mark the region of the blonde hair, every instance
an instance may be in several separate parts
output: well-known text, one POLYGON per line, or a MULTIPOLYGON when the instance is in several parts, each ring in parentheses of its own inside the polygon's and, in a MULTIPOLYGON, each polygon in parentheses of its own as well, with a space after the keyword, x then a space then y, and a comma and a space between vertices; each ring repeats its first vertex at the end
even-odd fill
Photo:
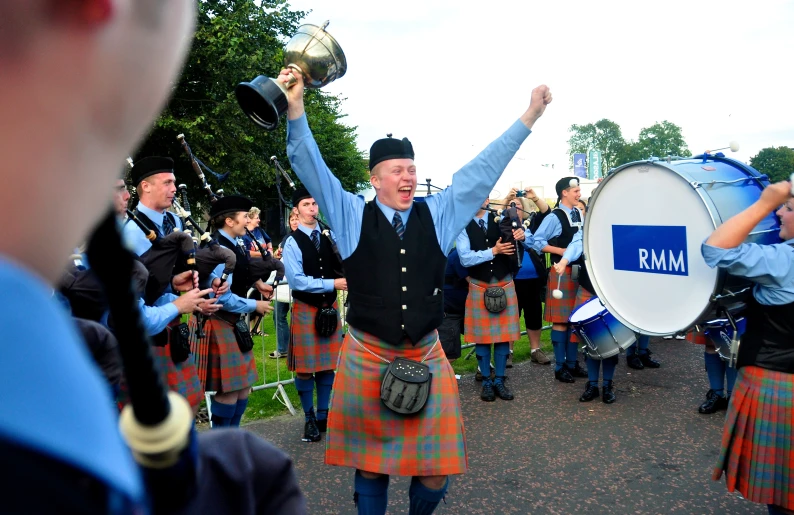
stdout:
POLYGON ((261 213, 261 210, 257 207, 253 207, 249 210, 248 214, 249 218, 253 218, 257 216, 261 213))

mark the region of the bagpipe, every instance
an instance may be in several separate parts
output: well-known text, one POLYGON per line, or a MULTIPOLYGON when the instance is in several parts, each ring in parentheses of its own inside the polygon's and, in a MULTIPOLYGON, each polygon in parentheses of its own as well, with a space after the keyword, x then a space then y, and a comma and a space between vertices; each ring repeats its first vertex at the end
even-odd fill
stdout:
MULTIPOLYGON (((335 333, 338 325, 339 314, 332 304, 331 306, 323 306, 319 308, 315 317, 315 329, 318 335, 322 337, 329 337, 335 333)), ((344 277, 344 268, 343 261, 336 242, 331 233, 330 227, 317 216, 314 217, 321 229, 321 233, 330 243, 332 251, 337 259, 338 269, 333 270, 335 274, 344 277)), ((340 304, 343 308, 346 303, 346 299, 340 304)))
MULTIPOLYGON (((268 281, 269 277, 276 271, 275 280, 280 281, 284 276, 284 265, 276 259, 262 246, 251 232, 246 227, 246 232, 261 255, 261 258, 249 258, 249 275, 246 286, 250 287, 259 280, 268 281)), ((219 189, 214 192, 207 180, 200 163, 193 153, 184 135, 180 133, 177 138, 188 158, 194 171, 200 180, 202 188, 211 204, 223 196, 223 190, 219 189)), ((180 193, 186 205, 186 186, 180 185, 180 193)), ((197 227, 194 221, 191 225, 197 227)), ((219 247, 227 249, 216 243, 219 247)))

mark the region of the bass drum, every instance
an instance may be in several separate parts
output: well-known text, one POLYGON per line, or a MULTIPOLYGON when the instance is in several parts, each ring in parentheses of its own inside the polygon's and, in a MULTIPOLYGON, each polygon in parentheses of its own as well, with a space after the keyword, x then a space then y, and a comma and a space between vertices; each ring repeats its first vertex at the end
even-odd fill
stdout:
MULTIPOLYGON (((718 317, 722 311, 737 312, 744 307, 743 301, 750 293, 751 283, 707 266, 701 254, 701 244, 721 223, 756 202, 769 179, 749 166, 718 154, 668 162, 655 159, 623 165, 610 174, 594 191, 585 221, 583 244, 587 267, 594 289, 611 314, 632 330, 653 336, 661 336, 682 332, 700 321, 718 317)), ((770 213, 752 232, 746 241, 762 244, 779 243, 779 224, 776 216, 770 213)))

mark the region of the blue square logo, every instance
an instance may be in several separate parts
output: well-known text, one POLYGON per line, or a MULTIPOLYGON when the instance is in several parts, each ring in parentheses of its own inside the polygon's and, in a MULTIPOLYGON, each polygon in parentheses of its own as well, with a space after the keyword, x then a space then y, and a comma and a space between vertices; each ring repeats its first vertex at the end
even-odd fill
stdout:
POLYGON ((614 269, 634 272, 688 276, 688 260, 686 230, 686 226, 651 226, 613 225, 612 229, 614 264, 614 269))

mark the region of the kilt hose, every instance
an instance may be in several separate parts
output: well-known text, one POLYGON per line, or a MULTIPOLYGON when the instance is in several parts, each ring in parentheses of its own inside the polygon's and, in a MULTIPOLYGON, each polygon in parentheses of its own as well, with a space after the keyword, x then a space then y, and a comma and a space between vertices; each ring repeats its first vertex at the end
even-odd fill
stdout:
MULTIPOLYGON (((342 325, 340 320, 336 332, 330 337, 321 337, 317 335, 315 328, 315 316, 319 309, 296 299, 293 301, 292 314, 291 334, 288 349, 288 357, 287 362, 289 370, 298 373, 310 373, 333 370, 336 366, 342 341, 342 325)), ((335 302, 333 308, 337 307, 335 302)))
POLYGON ((391 345, 372 335, 350 327, 343 343, 333 388, 329 413, 325 464, 349 467, 374 473, 407 476, 450 475, 465 473, 468 467, 464 430, 457 383, 453 370, 446 358, 435 330, 415 345, 405 340, 398 346, 391 345), (390 361, 397 357, 421 361, 424 357, 432 375, 429 398, 424 408, 418 414, 406 416, 395 413, 384 406, 380 398, 382 376, 388 365, 370 352, 390 361))
POLYGON ((246 353, 241 352, 234 334, 233 325, 213 315, 206 323, 205 328, 209 341, 206 390, 224 393, 247 389, 257 383, 258 375, 253 350, 246 353))
MULTIPOLYGON (((579 307, 588 301, 592 299, 593 295, 588 291, 584 288, 580 287, 577 292, 575 300, 575 307, 574 309, 579 307)), ((580 341, 577 334, 573 331, 570 332, 569 341, 571 343, 577 343, 580 341)))
POLYGON ((773 371, 753 366, 746 366, 739 369, 736 383, 726 417, 720 454, 712 479, 717 480, 725 473, 727 489, 732 492, 737 490, 748 500, 759 503, 776 505, 790 510, 794 509, 794 432, 791 427, 794 422, 794 374, 773 371))
POLYGON ((485 344, 516 341, 520 339, 520 333, 518 303, 514 285, 512 279, 505 281, 496 281, 489 283, 470 278, 469 291, 466 302, 464 327, 465 341, 469 343, 485 344), (485 288, 496 286, 502 287, 505 291, 507 303, 507 307, 500 313, 491 313, 485 307, 485 288))

